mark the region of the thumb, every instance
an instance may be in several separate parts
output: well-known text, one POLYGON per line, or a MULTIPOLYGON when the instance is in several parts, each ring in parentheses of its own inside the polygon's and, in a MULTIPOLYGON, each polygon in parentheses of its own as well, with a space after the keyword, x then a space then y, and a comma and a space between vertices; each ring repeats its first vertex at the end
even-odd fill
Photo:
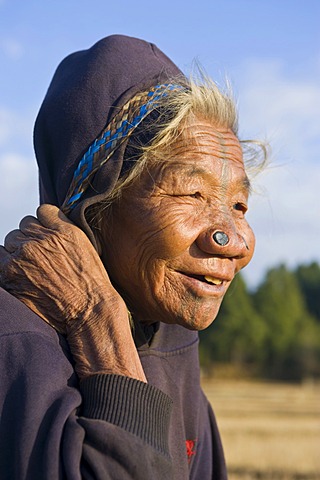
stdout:
POLYGON ((8 252, 4 246, 0 245, 0 272, 1 270, 1 264, 3 264, 9 257, 10 259, 10 253, 8 252))
POLYGON ((66 227, 66 224, 70 225, 74 225, 73 223, 57 206, 48 204, 44 204, 39 206, 37 210, 37 217, 41 224, 46 227, 56 230, 61 231, 66 227))

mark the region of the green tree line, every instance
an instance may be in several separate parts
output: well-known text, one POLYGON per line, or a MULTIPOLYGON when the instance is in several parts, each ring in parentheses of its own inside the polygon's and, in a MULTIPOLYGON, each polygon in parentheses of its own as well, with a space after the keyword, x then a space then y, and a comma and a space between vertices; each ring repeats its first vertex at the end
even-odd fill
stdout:
POLYGON ((229 288, 217 318, 210 327, 200 333, 200 361, 204 372, 211 373, 221 365, 234 367, 234 371, 239 371, 262 378, 297 381, 306 378, 320 378, 320 265, 315 262, 308 265, 302 265, 291 271, 284 264, 268 271, 256 290, 250 291, 243 277, 239 274, 229 288))

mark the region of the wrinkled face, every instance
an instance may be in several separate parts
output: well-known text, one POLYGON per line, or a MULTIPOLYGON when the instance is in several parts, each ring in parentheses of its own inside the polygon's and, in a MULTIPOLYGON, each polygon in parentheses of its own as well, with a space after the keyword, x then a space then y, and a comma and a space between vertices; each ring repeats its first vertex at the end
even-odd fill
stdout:
POLYGON ((239 142, 231 131, 216 128, 207 122, 194 120, 185 128, 185 132, 171 149, 170 154, 162 163, 153 166, 143 173, 138 181, 125 190, 119 202, 112 206, 111 217, 103 229, 103 260, 113 283, 124 298, 134 317, 144 323, 162 322, 179 324, 190 329, 200 330, 205 328, 215 319, 224 296, 235 274, 250 261, 254 248, 254 235, 245 218, 247 207, 249 183, 245 171, 239 142), (229 239, 226 245, 217 244, 213 236, 217 231, 226 233, 229 239))

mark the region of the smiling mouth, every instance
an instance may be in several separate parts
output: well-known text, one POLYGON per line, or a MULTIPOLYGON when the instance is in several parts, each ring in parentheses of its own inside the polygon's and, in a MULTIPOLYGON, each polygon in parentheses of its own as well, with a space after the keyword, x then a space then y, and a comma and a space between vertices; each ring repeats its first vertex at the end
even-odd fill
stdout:
POLYGON ((217 278, 209 275, 201 275, 183 274, 191 278, 198 280, 207 284, 220 285, 223 283, 223 280, 217 278))

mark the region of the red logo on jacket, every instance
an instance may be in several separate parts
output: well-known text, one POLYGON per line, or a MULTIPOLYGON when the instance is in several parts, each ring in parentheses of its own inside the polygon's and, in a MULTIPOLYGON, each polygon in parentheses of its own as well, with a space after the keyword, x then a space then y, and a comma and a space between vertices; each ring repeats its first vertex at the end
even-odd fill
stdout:
POLYGON ((188 459, 188 463, 190 463, 192 458, 196 453, 195 447, 196 443, 196 440, 186 440, 186 450, 188 459))

